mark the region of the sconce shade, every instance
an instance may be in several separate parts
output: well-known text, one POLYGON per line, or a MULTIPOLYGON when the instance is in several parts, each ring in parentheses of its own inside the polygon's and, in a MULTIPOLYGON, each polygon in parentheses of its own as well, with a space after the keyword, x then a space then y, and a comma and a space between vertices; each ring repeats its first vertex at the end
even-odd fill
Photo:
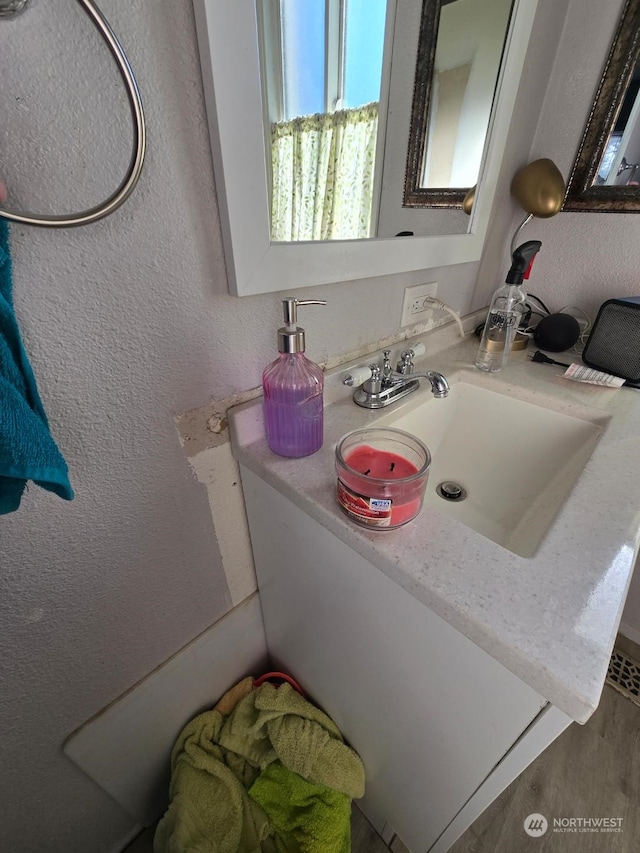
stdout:
POLYGON ((534 216, 541 218, 548 218, 557 214, 561 208, 565 193, 565 184, 562 176, 554 162, 546 157, 535 161, 522 168, 514 175, 511 185, 511 192, 523 209, 534 216))

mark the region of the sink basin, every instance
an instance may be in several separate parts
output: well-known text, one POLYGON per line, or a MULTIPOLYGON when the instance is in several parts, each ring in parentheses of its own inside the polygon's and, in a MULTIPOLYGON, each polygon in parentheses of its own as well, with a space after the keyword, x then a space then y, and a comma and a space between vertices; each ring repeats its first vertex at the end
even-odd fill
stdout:
POLYGON ((431 451, 432 461, 424 503, 449 515, 519 556, 532 556, 584 467, 605 427, 601 415, 591 419, 572 416, 511 396, 505 384, 503 394, 462 380, 451 385, 450 396, 438 400, 426 393, 416 392, 416 399, 381 418, 376 424, 402 429, 419 437, 431 451), (467 494, 460 500, 448 500, 438 495, 437 486, 443 482, 458 483, 467 494))

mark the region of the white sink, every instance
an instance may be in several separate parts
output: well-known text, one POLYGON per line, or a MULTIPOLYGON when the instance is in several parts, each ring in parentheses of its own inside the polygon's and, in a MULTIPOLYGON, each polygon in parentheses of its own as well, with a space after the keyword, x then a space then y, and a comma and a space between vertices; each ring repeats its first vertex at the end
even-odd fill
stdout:
MULTIPOLYGON (((376 424, 402 429, 419 437, 431 451, 432 461, 425 502, 520 556, 529 557, 533 555, 564 500, 573 487, 605 428, 602 417, 594 416, 593 420, 567 415, 541 405, 526 402, 507 393, 500 393, 463 381, 452 384, 448 398, 434 399, 426 390, 415 392, 417 400, 406 403, 401 410, 384 415, 376 424), (436 487, 444 481, 452 481, 466 489, 467 497, 458 501, 446 500, 437 494, 436 487)), ((419 524, 422 516, 412 523, 419 524)))

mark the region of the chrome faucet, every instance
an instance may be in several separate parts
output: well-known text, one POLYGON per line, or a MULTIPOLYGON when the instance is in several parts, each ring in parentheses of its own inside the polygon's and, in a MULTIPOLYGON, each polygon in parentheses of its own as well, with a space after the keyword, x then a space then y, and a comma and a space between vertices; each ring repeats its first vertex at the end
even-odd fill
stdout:
MULTIPOLYGON (((390 360, 390 350, 385 350, 383 356, 382 366, 375 364, 370 365, 371 377, 363 382, 354 392, 353 397, 355 403, 365 408, 374 409, 385 407, 418 389, 420 384, 418 379, 425 378, 430 382, 433 395, 437 398, 443 398, 449 395, 449 386, 445 377, 437 371, 427 371, 423 373, 415 373, 413 369, 414 350, 407 350, 402 353, 395 372, 391 367, 390 360)), ((350 375, 344 379, 344 385, 353 385, 354 381, 350 375)))

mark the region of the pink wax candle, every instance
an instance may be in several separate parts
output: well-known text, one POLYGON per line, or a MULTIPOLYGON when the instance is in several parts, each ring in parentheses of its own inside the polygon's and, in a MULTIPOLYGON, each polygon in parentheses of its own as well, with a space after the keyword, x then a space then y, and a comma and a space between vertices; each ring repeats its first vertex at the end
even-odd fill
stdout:
POLYGON ((426 446, 415 437, 400 430, 380 429, 358 430, 343 437, 336 448, 336 467, 338 475, 337 500, 342 510, 356 523, 375 529, 390 529, 398 527, 414 518, 421 510, 430 464, 430 455, 426 446))

